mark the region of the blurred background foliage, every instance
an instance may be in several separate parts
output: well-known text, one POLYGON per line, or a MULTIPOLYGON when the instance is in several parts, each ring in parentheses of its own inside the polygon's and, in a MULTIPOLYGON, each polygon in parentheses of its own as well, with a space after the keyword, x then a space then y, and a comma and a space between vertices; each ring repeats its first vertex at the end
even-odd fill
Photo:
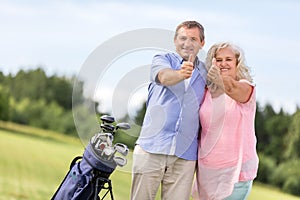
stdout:
MULTIPOLYGON (((0 71, 0 120, 31 126, 54 131, 74 137, 78 137, 73 117, 73 113, 79 113, 84 117, 85 110, 83 104, 86 100, 83 95, 83 89, 84 83, 80 83, 82 89, 73 94, 73 85, 76 77, 66 78, 68 77, 53 75, 48 77, 42 68, 38 68, 26 71, 21 70, 15 75, 10 74, 5 75, 0 71)), ((256 134, 258 142, 257 149, 259 153, 260 163, 257 181, 275 186, 280 188, 285 192, 300 196, 300 110, 298 107, 295 112, 291 114, 285 112, 281 109, 279 112, 275 112, 271 104, 267 104, 262 107, 257 101, 257 107, 255 123, 256 134)), ((137 113, 132 124, 132 128, 126 131, 118 130, 123 133, 115 135, 115 142, 121 142, 126 144, 132 149, 139 133, 146 107, 145 102, 142 108, 137 113)), ((102 102, 95 102, 88 100, 95 109, 102 102)), ((96 109, 97 118, 106 113, 99 113, 96 109)), ((130 116, 124 116, 123 121, 128 121, 130 116)), ((88 122, 84 128, 89 132, 89 126, 88 122)))

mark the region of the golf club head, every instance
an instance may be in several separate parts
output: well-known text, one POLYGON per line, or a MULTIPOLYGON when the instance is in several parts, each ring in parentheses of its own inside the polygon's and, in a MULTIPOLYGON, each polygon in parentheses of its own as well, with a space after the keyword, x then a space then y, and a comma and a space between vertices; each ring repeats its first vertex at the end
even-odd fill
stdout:
POLYGON ((101 124, 100 126, 103 131, 106 132, 112 133, 115 129, 115 127, 113 125, 109 124, 101 124))
POLYGON ((127 155, 129 151, 128 147, 124 144, 120 143, 116 143, 114 146, 114 148, 116 151, 124 156, 126 156, 127 155))
POLYGON ((117 157, 117 156, 113 158, 114 162, 119 166, 122 167, 126 165, 127 164, 127 160, 126 159, 122 157, 117 157))
POLYGON ((96 154, 100 156, 103 154, 103 150, 105 149, 107 145, 106 142, 101 142, 99 139, 98 142, 95 144, 94 149, 96 154))
POLYGON ((111 123, 115 122, 115 121, 114 117, 106 115, 104 115, 99 118, 103 121, 101 122, 107 123, 111 123))
POLYGON ((102 142, 102 144, 101 142, 98 146, 98 150, 99 148, 102 152, 107 146, 106 144, 102 142))
POLYGON ((99 144, 104 142, 105 143, 107 144, 105 145, 112 146, 112 144, 114 137, 111 133, 98 133, 92 137, 90 141, 90 143, 94 146, 96 147, 94 148, 98 148, 99 144))
POLYGON ((120 124, 119 122, 116 126, 116 130, 119 129, 126 130, 131 128, 129 124, 130 123, 122 122, 120 124))
POLYGON ((107 146, 103 149, 103 156, 105 154, 107 156, 112 156, 110 155, 114 154, 115 151, 113 147, 107 146))
POLYGON ((97 140, 98 142, 98 137, 99 133, 95 134, 90 140, 91 145, 92 144, 96 144, 97 140))
POLYGON ((114 136, 110 133, 100 133, 98 137, 98 139, 104 142, 108 142, 107 143, 110 147, 112 144, 112 140, 113 142, 114 136))

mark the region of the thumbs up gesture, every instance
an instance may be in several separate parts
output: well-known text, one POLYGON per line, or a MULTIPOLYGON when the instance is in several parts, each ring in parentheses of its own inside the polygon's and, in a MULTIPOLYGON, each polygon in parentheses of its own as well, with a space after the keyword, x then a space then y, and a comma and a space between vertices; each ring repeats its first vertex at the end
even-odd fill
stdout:
POLYGON ((220 68, 216 65, 216 60, 217 59, 213 58, 211 67, 210 67, 208 72, 207 75, 207 81, 209 82, 208 87, 214 88, 216 87, 221 89, 225 88, 224 87, 222 76, 220 72, 220 68))
POLYGON ((180 68, 179 72, 184 79, 190 78, 192 75, 192 74, 194 67, 194 63, 193 63, 195 58, 194 57, 191 53, 191 55, 189 57, 188 61, 184 61, 181 66, 181 70, 180 68))

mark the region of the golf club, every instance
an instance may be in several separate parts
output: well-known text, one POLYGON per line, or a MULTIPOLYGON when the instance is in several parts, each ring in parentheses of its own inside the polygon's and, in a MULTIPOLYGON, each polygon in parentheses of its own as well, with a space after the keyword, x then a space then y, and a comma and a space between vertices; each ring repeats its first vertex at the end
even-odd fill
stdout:
POLYGON ((127 155, 129 151, 128 147, 124 144, 120 143, 116 143, 114 146, 114 149, 118 152, 122 154, 124 156, 126 156, 127 155))
POLYGON ((106 115, 104 115, 99 118, 103 121, 101 122, 107 123, 111 123, 115 122, 115 121, 114 117, 106 115))
POLYGON ((121 167, 124 167, 122 166, 126 165, 127 161, 125 158, 119 157, 114 157, 113 159, 116 164, 121 167))
POLYGON ((115 126, 110 124, 101 124, 100 126, 103 131, 106 132, 113 133, 115 129, 115 126))
POLYGON ((114 157, 115 153, 117 152, 123 155, 124 156, 126 156, 127 155, 129 151, 128 147, 124 144, 120 143, 116 143, 114 146, 114 150, 113 154, 108 157, 107 159, 110 160, 114 157))
POLYGON ((116 126, 116 131, 118 129, 127 130, 131 128, 129 124, 125 122, 120 122, 122 123, 118 123, 116 126))
POLYGON ((114 152, 114 148, 110 146, 106 146, 103 150, 101 155, 104 159, 104 155, 105 155, 107 160, 108 160, 108 157, 112 155, 114 152))

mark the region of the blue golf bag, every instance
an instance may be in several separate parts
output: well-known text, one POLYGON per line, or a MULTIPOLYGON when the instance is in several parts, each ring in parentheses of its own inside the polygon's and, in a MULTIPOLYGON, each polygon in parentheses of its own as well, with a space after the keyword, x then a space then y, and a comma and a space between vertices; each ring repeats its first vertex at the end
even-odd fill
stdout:
POLYGON ((116 166, 122 166, 126 165, 127 161, 124 157, 114 155, 118 153, 125 156, 129 153, 128 147, 124 144, 120 143, 113 144, 114 135, 117 130, 120 129, 126 130, 130 128, 129 124, 124 122, 118 123, 115 127, 112 123, 116 122, 113 117, 104 115, 100 118, 102 122, 100 126, 102 131, 94 135, 90 140, 82 156, 75 157, 71 163, 70 168, 67 174, 57 190, 51 199, 52 200, 100 200, 99 194, 102 189, 106 190, 101 200, 109 193, 110 193, 111 200, 114 200, 113 195, 111 181, 109 178, 110 174, 115 170, 116 166))
POLYGON ((103 159, 97 155, 93 148, 91 144, 89 143, 84 152, 83 156, 75 157, 71 163, 69 172, 67 174, 51 200, 92 200, 92 199, 96 200, 100 199, 98 195, 103 188, 107 190, 103 198, 104 198, 109 191, 112 199, 113 199, 113 195, 112 190, 111 181, 109 178, 110 174, 113 172, 117 165, 113 160, 109 161, 103 159))

